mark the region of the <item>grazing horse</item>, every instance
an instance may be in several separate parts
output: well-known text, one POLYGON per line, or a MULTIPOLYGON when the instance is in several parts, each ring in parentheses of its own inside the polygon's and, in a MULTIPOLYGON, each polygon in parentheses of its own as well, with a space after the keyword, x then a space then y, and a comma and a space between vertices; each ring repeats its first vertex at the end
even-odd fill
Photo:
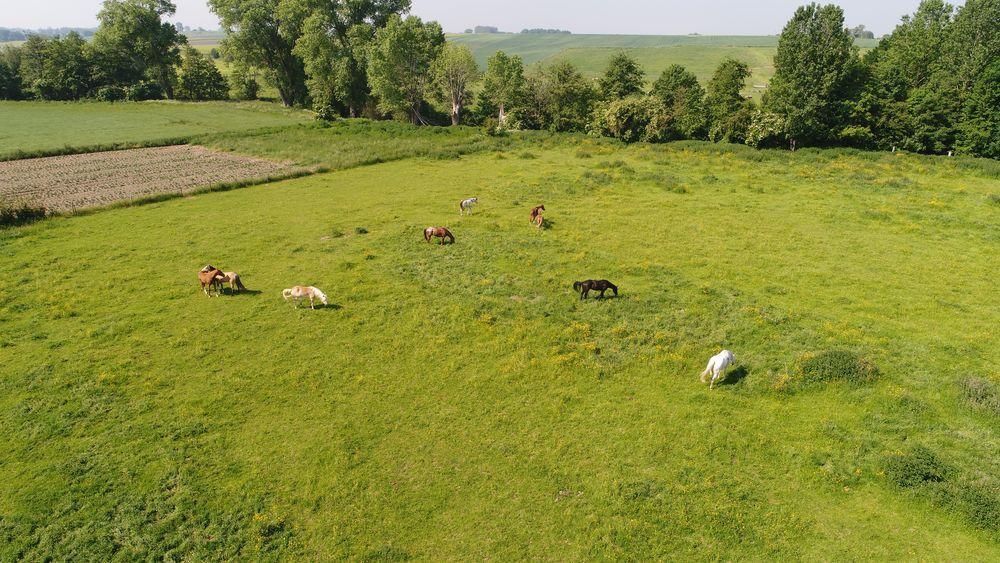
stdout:
POLYGON ((460 214, 464 215, 467 210, 470 215, 473 213, 473 207, 478 204, 478 200, 477 196, 472 198, 466 199, 460 202, 460 214))
POLYGON ((581 299, 587 299, 589 291, 596 291, 600 292, 600 298, 604 298, 607 290, 612 290, 615 296, 618 297, 618 287, 607 280, 587 280, 582 282, 574 282, 573 289, 581 294, 581 299))
POLYGON ((538 218, 540 216, 541 212, 546 210, 544 205, 540 205, 532 208, 530 216, 530 221, 531 223, 540 225, 538 218))
POLYGON ((440 244, 444 245, 447 238, 451 244, 455 244, 455 237, 446 227, 429 227, 424 230, 424 237, 426 242, 430 243, 432 238, 436 237, 440 239, 440 244))
POLYGON ((298 308, 300 300, 308 298, 310 302, 311 309, 315 309, 314 301, 319 300, 324 306, 328 306, 328 298, 322 291, 315 287, 307 286, 295 286, 295 287, 283 290, 282 295, 286 301, 291 297, 294 301, 296 308, 298 308))
POLYGON ((229 284, 231 292, 235 293, 239 291, 244 291, 247 289, 242 282, 238 273, 234 272, 223 272, 224 277, 220 281, 220 282, 229 284))
POLYGON ((539 230, 543 229, 544 221, 543 215, 539 212, 533 221, 536 225, 539 230))
POLYGON ((213 268, 210 269, 199 271, 198 275, 200 284, 202 289, 206 295, 211 296, 211 290, 215 289, 217 294, 221 295, 222 281, 225 276, 222 272, 217 269, 213 268))
POLYGON ((700 379, 702 383, 705 383, 707 377, 711 372, 712 376, 710 386, 710 390, 714 388, 714 383, 721 378, 724 379, 726 370, 735 362, 735 356, 730 350, 724 350, 710 359, 706 368, 701 374, 700 379))

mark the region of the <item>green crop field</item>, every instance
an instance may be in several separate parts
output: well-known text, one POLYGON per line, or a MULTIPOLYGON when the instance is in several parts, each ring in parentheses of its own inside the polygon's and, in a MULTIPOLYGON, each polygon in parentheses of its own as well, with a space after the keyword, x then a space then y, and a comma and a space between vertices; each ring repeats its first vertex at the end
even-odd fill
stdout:
POLYGON ((58 151, 66 147, 152 143, 164 139, 183 138, 195 135, 301 123, 312 119, 310 112, 286 109, 274 104, 221 102, 190 103, 162 102, 118 103, 101 103, 13 102, 0 100, 0 157, 17 152, 26 153, 58 151))
MULTIPOLYGON (((1000 557, 997 310, 995 273, 988 267, 1000 250, 996 162, 849 151, 756 152, 745 147, 691 143, 627 147, 586 137, 539 135, 487 141, 468 129, 443 134, 401 126, 358 124, 373 141, 342 162, 370 163, 393 154, 387 135, 434 154, 253 187, 51 220, 0 232, 0 483, 0 559, 354 559, 622 559, 995 560, 1000 557), (832 350, 848 351, 878 367, 873 381, 817 381, 806 368, 832 350), (195 273, 207 262, 240 272, 251 293, 208 299, 197 287, 195 273), (714 392, 697 381, 707 359, 724 346, 736 352, 738 369, 714 392), (298 309, 280 299, 282 288, 316 284, 332 298, 328 308, 298 309), (618 299, 579 301, 570 284, 591 277, 612 279, 622 290, 618 299), (447 225, 458 238, 453 246, 427 245, 420 234, 428 225, 447 225), (545 231, 529 226, 526 212, 540 202, 547 206, 545 231), (481 199, 476 215, 460 217, 456 203, 473 195, 481 199)), ((304 162, 338 165, 333 153, 354 124, 275 131, 255 139, 225 133, 213 142, 220 148, 279 158, 298 148, 304 162)))

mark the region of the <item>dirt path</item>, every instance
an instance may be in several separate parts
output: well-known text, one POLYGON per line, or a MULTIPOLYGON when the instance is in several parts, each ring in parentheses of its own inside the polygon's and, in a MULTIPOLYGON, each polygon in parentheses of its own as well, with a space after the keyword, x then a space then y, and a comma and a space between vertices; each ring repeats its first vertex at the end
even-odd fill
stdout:
POLYGON ((41 204, 54 211, 65 211, 108 204, 163 193, 182 193, 213 184, 261 178, 290 170, 287 166, 264 160, 217 152, 198 146, 183 145, 0 162, 0 198, 41 204))

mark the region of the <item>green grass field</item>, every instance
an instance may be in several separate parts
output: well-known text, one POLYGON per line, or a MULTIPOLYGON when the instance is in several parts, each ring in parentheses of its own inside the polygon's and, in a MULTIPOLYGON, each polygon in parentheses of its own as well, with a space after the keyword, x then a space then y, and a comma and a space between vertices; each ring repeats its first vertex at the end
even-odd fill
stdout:
POLYGON ((20 151, 26 153, 56 151, 69 147, 155 142, 164 139, 184 138, 196 135, 294 124, 312 120, 311 114, 305 111, 284 109, 279 105, 264 103, 209 102, 201 103, 153 102, 129 103, 102 103, 14 102, 0 101, 0 157, 20 151))
MULTIPOLYGON (((775 53, 775 47, 743 46, 739 47, 727 46, 679 45, 666 47, 648 47, 628 49, 628 54, 635 58, 646 73, 647 82, 651 85, 670 65, 679 64, 695 74, 702 84, 707 84, 722 61, 728 58, 733 58, 747 63, 753 74, 747 82, 746 94, 762 93, 762 88, 754 88, 754 85, 765 86, 774 74, 773 58, 775 53)), ((577 66, 586 77, 597 78, 605 72, 609 60, 622 49, 607 47, 573 48, 562 51, 542 61, 542 65, 557 60, 566 60, 577 66)))
MULTIPOLYGON (((406 559, 850 559, 997 560, 998 413, 963 400, 959 385, 969 376, 998 379, 996 283, 989 265, 1000 249, 996 163, 845 151, 766 152, 696 143, 624 148, 589 138, 540 136, 509 140, 506 150, 459 156, 459 150, 262 186, 48 221, 0 233, 0 438, 0 559, 406 559), (882 375, 872 384, 801 383, 795 367, 803 354, 848 349, 876 363, 882 375), (898 486, 889 461, 921 444, 947 467, 943 477, 898 486), (207 262, 239 271, 254 294, 209 299, 198 291, 194 273, 207 262), (713 393, 696 381, 706 359, 722 347, 734 349, 742 370, 713 393), (304 282, 328 291, 331 308, 299 311, 281 300, 280 289, 304 282), (623 289, 619 299, 579 302, 568 286, 586 277, 608 277, 623 289), (458 236, 455 246, 426 245, 420 230, 446 224, 458 236), (540 232, 527 224, 527 208, 544 201, 550 228, 540 232), (458 217, 457 200, 474 195, 482 202, 476 216, 458 217)), ((306 128, 256 142, 231 139, 233 149, 270 156, 342 131, 306 128)), ((318 163, 325 148, 301 149, 318 163)))

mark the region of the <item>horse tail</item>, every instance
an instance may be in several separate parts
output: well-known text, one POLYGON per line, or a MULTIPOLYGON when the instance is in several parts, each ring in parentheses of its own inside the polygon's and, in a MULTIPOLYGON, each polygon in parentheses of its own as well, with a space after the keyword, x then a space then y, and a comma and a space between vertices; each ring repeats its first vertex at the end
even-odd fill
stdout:
POLYGON ((240 277, 238 274, 234 274, 233 279, 233 281, 240 290, 246 290, 246 288, 242 282, 240 277))
POLYGON ((581 291, 582 287, 582 282, 576 281, 573 284, 573 290, 577 292, 581 291))
POLYGON ((430 230, 431 229, 425 229, 424 234, 424 238, 426 242, 430 242, 431 237, 430 230))

